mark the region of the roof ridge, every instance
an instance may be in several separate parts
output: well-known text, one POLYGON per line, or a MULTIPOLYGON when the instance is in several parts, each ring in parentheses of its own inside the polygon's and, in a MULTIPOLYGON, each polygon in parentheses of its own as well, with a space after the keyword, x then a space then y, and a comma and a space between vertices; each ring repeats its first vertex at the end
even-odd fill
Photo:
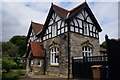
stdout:
POLYGON ((45 25, 43 24, 31 21, 31 23, 36 24, 43 26, 45 25))
POLYGON ((76 10, 78 8, 86 3, 87 2, 84 2, 74 8, 69 11, 72 12, 76 10))
POLYGON ((61 7, 57 5, 53 4, 52 6, 55 6, 64 10, 70 12, 70 11, 61 7))

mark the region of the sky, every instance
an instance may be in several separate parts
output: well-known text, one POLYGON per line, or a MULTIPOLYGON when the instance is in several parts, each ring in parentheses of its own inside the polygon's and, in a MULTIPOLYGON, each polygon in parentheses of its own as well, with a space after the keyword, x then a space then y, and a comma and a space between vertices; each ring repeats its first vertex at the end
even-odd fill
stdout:
MULTIPOLYGON (((11 1, 3 0, 0 7, 0 18, 1 16, 0 21, 3 24, 0 24, 0 30, 3 30, 1 31, 0 32, 1 37, 0 40, 4 41, 8 41, 12 36, 19 35, 23 35, 27 36, 28 31, 30 26, 31 21, 39 23, 44 24, 50 8, 51 7, 51 3, 55 4, 59 6, 68 10, 70 10, 81 4, 81 3, 85 1, 85 0, 76 1, 74 0, 69 1, 69 0, 65 2, 63 1, 58 1, 56 2, 49 0, 42 2, 44 1, 35 1, 31 2, 21 1, 22 2, 16 1, 11 1)), ((101 32, 100 33, 100 43, 101 43, 105 40, 104 38, 106 33, 109 37, 110 38, 118 38, 118 4, 117 0, 113 2, 113 0, 106 1, 106 2, 102 0, 100 1, 91 0, 87 0, 87 2, 94 15, 95 16, 103 31, 101 32)))

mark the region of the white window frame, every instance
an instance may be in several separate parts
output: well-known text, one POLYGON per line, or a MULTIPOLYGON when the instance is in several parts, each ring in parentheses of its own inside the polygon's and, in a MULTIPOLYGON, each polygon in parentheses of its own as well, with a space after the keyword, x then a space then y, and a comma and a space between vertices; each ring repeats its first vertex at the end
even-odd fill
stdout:
POLYGON ((83 46, 85 47, 82 47, 82 52, 84 57, 88 57, 92 56, 92 48, 91 48, 87 46, 83 46))
POLYGON ((56 55, 59 54, 59 49, 56 47, 52 48, 51 47, 50 54, 50 58, 51 62, 50 60, 51 65, 59 65, 58 58, 59 57, 58 55, 56 59, 56 55))

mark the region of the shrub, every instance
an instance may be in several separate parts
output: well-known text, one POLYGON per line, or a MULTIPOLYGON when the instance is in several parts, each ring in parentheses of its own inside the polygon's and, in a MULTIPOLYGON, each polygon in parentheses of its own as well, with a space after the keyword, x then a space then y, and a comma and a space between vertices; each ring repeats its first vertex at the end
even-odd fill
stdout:
POLYGON ((18 65, 16 63, 10 60, 4 59, 2 59, 2 66, 3 70, 7 70, 5 71, 7 72, 11 71, 9 70, 14 68, 18 65))
POLYGON ((22 72, 19 68, 17 71, 18 76, 19 75, 23 73, 22 72))
POLYGON ((2 80, 14 80, 19 79, 19 76, 15 74, 6 73, 2 75, 2 80))
POLYGON ((20 64, 19 65, 20 70, 21 69, 25 69, 26 67, 26 63, 22 63, 20 64))

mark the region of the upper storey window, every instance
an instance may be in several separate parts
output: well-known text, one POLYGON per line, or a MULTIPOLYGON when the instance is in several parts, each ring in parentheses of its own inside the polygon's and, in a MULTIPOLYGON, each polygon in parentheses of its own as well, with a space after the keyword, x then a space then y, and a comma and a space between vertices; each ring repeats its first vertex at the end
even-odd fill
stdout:
POLYGON ((84 35, 89 35, 89 30, 88 23, 84 22, 83 23, 84 31, 84 35))
POLYGON ((57 35, 57 31, 56 24, 55 22, 52 26, 52 37, 56 36, 57 35))

